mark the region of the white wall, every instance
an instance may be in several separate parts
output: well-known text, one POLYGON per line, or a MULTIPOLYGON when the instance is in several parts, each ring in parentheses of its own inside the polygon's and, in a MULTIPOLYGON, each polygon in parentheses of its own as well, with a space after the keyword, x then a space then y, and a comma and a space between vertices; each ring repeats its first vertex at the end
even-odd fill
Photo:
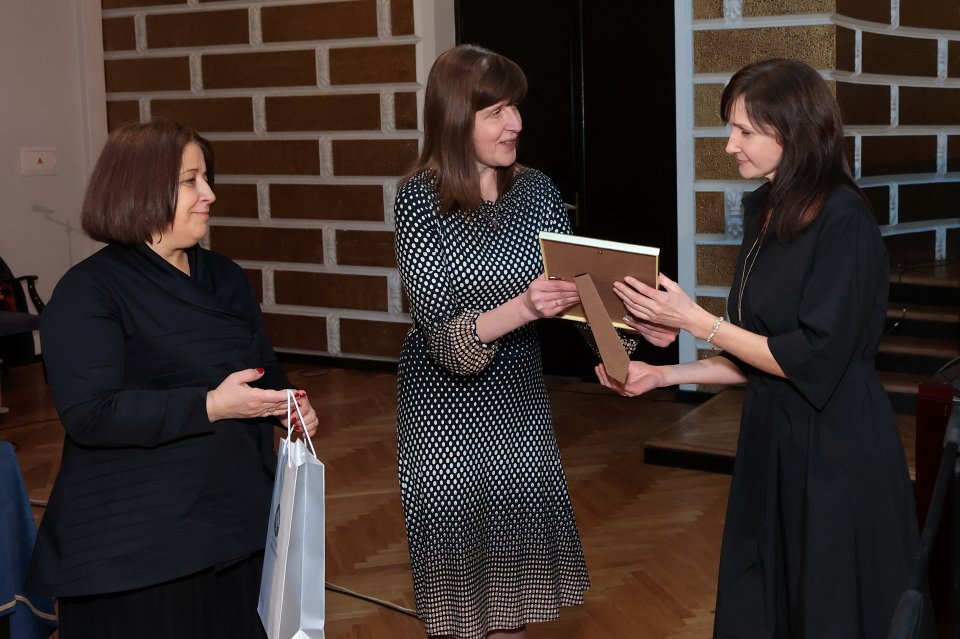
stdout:
POLYGON ((423 128, 423 100, 428 74, 434 62, 439 55, 456 45, 455 10, 453 0, 414 0, 415 31, 420 40, 417 46, 417 80, 421 87, 418 93, 418 121, 421 132, 423 128))
POLYGON ((98 247, 79 230, 79 211, 84 187, 93 162, 106 137, 106 124, 99 0, 1 0, 0 5, 0 254, 16 275, 38 274, 38 290, 46 301, 65 270, 94 251, 98 247), (23 146, 58 147, 57 175, 24 177, 20 175, 19 148, 23 146))

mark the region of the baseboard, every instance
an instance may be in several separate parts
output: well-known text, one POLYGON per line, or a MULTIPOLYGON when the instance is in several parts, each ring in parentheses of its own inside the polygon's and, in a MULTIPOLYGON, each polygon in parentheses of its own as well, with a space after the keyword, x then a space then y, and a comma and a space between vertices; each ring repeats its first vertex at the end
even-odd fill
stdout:
POLYGON ((644 446, 644 463, 648 464, 723 474, 732 474, 735 458, 730 456, 672 449, 644 446))
POLYGON ((376 360, 296 353, 276 352, 277 358, 281 364, 294 364, 330 368, 338 368, 367 371, 397 373, 398 363, 394 361, 376 360))

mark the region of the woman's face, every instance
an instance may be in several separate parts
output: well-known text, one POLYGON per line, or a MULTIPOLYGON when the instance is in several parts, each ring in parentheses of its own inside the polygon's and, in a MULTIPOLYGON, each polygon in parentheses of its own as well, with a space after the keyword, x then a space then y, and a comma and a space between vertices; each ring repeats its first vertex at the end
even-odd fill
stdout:
POLYGON ((482 173, 485 169, 511 166, 516 160, 516 148, 518 136, 522 129, 522 121, 518 108, 505 102, 500 102, 476 112, 473 139, 478 168, 482 173))
POLYGON ((165 240, 169 234, 170 246, 176 248, 190 248, 200 241, 207 231, 210 206, 215 200, 215 195, 206 180, 206 167, 202 151, 196 143, 189 143, 185 148, 182 156, 177 203, 172 228, 164 236, 165 240))
POLYGON ((748 179, 757 179, 766 178, 772 182, 783 153, 783 148, 775 136, 761 131, 747 116, 744 98, 740 96, 735 101, 732 107, 729 120, 731 130, 725 151, 736 157, 741 177, 748 179))

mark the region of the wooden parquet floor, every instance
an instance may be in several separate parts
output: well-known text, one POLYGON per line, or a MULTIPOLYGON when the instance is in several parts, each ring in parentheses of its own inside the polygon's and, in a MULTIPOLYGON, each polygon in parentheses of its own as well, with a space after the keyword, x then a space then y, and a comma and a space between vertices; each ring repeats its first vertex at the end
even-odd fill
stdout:
MULTIPOLYGON (((564 609, 556 621, 530 625, 529 639, 700 639, 711 634, 717 565, 729 480, 725 475, 643 464, 643 446, 648 439, 691 412, 693 405, 674 402, 671 393, 654 393, 638 399, 621 398, 591 384, 554 378, 549 381, 556 428, 592 583, 583 606, 564 609)), ((407 607, 413 607, 412 587, 396 470, 395 377, 394 373, 292 365, 286 366, 294 384, 308 391, 321 416, 321 432, 314 441, 327 469, 327 579, 337 585, 407 607)), ((14 369, 3 381, 3 401, 11 409, 0 429, 0 437, 14 442, 31 499, 46 500, 58 466, 63 435, 39 365, 14 369)), ((423 639, 423 627, 416 619, 353 597, 327 591, 327 639, 423 639)), ((34 508, 38 521, 43 508, 34 508)))

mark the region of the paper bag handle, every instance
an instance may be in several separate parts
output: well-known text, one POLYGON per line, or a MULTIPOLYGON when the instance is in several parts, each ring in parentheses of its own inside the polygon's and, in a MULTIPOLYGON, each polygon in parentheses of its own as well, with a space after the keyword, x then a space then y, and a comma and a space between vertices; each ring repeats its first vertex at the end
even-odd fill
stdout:
MULTIPOLYGON (((291 406, 295 410, 301 425, 304 425, 304 419, 299 405, 296 401, 293 389, 286 389, 287 403, 287 418, 288 442, 292 440, 294 432, 291 418, 292 414, 291 406)), ((303 438, 306 442, 307 447, 310 453, 316 458, 317 456, 311 439, 308 433, 304 429, 303 434, 303 438)))

